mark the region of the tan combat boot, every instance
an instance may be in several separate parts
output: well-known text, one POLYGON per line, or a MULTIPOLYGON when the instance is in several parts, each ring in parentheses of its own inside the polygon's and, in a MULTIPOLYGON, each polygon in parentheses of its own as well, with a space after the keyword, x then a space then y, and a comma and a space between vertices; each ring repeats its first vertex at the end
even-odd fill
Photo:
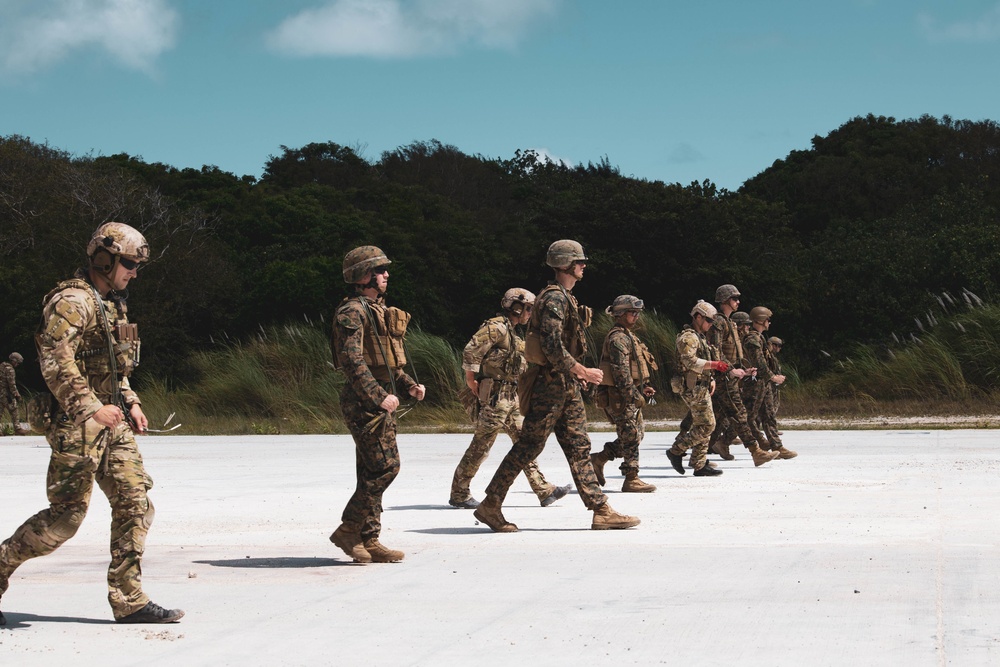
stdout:
POLYGON ((797 452, 786 448, 782 445, 778 445, 776 449, 774 449, 778 454, 778 458, 783 459, 789 459, 797 457, 797 452))
POLYGON ((603 469, 605 464, 610 460, 605 450, 590 454, 591 462, 599 485, 604 486, 606 482, 606 480, 603 469))
POLYGON ((387 548, 379 542, 378 538, 372 538, 364 542, 364 548, 370 555, 372 562, 381 563, 388 563, 401 561, 404 557, 404 552, 387 548))
POLYGON ((764 464, 773 460, 779 456, 779 452, 766 451, 756 444, 749 448, 755 466, 759 467, 764 464))
POLYGON ((619 529, 631 528, 640 524, 640 518, 620 514, 613 510, 608 502, 606 502, 594 511, 592 526, 592 530, 619 529))
POLYGON ((638 477, 638 471, 631 471, 626 474, 622 488, 622 492, 631 493, 651 493, 656 490, 656 486, 645 482, 638 477))
POLYGON ((363 563, 371 563, 372 557, 363 545, 358 524, 351 522, 343 522, 334 532, 330 537, 330 541, 343 550, 354 562, 363 563))
POLYGON ((724 460, 734 460, 735 456, 730 453, 728 444, 726 444, 719 440, 712 444, 711 449, 712 452, 718 455, 724 460))
POLYGON ((495 532, 516 532, 518 529, 516 525, 507 521, 503 515, 501 509, 501 503, 496 497, 488 495, 486 497, 474 511, 474 517, 495 532))

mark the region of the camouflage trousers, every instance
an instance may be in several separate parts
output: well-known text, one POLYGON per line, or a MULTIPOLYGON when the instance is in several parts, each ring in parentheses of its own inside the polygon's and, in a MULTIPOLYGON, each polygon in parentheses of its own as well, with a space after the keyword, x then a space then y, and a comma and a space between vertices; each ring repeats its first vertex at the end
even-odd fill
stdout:
POLYGON ((627 476, 631 472, 637 473, 639 469, 639 447, 644 435, 644 423, 641 410, 631 406, 616 410, 605 408, 605 412, 611 422, 615 425, 617 438, 612 442, 606 443, 603 451, 609 461, 618 458, 624 459, 619 467, 622 473, 627 476))
POLYGON ((397 427, 396 417, 380 409, 372 410, 367 407, 348 384, 344 388, 341 395, 341 406, 346 424, 355 442, 356 468, 356 489, 342 512, 342 521, 360 525, 360 534, 363 540, 379 537, 381 530, 382 498, 384 493, 400 471, 400 459, 396 441, 397 427))
POLYGON ((150 601, 141 588, 141 560, 148 531, 154 516, 154 508, 146 493, 154 485, 144 469, 141 456, 131 429, 123 424, 112 430, 104 430, 91 419, 77 427, 61 415, 46 436, 52 451, 46 481, 49 506, 29 519, 0 545, 0 596, 8 588, 10 575, 26 560, 49 554, 75 535, 87 512, 95 480, 111 504, 110 564, 108 570, 108 596, 115 618, 121 618, 141 609, 150 601))
MULTIPOLYGON (((456 468, 452 483, 450 501, 461 502, 471 499, 470 483, 486 460, 497 437, 501 431, 507 433, 514 444, 518 441, 522 419, 519 412, 516 393, 510 385, 505 385, 491 402, 480 407, 473 439, 456 468)), ((552 494, 556 487, 545 479, 535 460, 531 460, 525 467, 523 471, 533 491, 540 501, 544 500, 552 494)))
POLYGON ((527 464, 540 455, 550 434, 554 432, 566 458, 575 484, 586 507, 594 511, 608 501, 598 482, 590 457, 591 442, 586 429, 586 413, 579 383, 563 373, 551 373, 546 369, 541 369, 535 382, 518 440, 503 460, 487 488, 487 494, 498 498, 502 502, 514 480, 527 464))
POLYGON ((682 456, 691 448, 691 463, 693 468, 699 469, 706 464, 708 447, 710 439, 716 426, 712 397, 709 386, 699 384, 692 389, 685 388, 680 395, 688 409, 688 414, 681 426, 681 430, 670 450, 672 454, 682 456))
POLYGON ((716 391, 712 397, 712 403, 715 414, 716 426, 709 443, 709 448, 721 439, 725 442, 726 432, 730 428, 736 431, 746 448, 753 449, 758 443, 757 435, 758 431, 750 425, 747 412, 742 399, 739 381, 726 377, 718 381, 716 391))
POLYGON ((769 381, 757 381, 747 390, 745 398, 748 416, 751 423, 764 433, 764 439, 758 434, 758 440, 766 439, 767 445, 776 448, 782 445, 781 440, 777 433, 777 425, 775 417, 774 396, 775 384, 769 381))
POLYGON ((0 419, 4 416, 5 412, 9 414, 11 422, 15 429, 17 429, 20 420, 18 414, 18 403, 15 401, 0 401, 0 419))

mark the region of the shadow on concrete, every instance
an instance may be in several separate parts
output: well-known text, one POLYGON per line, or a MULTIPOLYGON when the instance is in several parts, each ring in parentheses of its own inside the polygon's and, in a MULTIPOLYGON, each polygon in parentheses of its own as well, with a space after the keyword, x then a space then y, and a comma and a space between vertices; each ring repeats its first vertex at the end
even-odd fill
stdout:
POLYGON ((353 565, 353 563, 327 558, 274 557, 270 558, 250 558, 215 560, 197 560, 192 562, 199 564, 204 564, 219 567, 243 568, 280 569, 293 569, 353 565))
POLYGON ((95 619, 75 617, 37 615, 5 611, 4 615, 7 621, 5 626, 0 626, 0 630, 10 630, 30 627, 34 623, 67 623, 101 625, 112 625, 116 622, 110 619, 95 619))

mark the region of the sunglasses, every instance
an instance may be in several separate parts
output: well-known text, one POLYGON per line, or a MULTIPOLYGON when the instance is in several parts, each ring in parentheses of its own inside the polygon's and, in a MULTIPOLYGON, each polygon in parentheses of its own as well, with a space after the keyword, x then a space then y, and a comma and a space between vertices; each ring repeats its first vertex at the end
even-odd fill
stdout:
POLYGON ((136 270, 141 266, 142 262, 130 259, 123 257, 119 257, 119 264, 127 270, 131 271, 136 270))
POLYGON ((376 267, 372 269, 372 273, 376 275, 380 275, 388 273, 388 267, 383 265, 383 266, 376 267))

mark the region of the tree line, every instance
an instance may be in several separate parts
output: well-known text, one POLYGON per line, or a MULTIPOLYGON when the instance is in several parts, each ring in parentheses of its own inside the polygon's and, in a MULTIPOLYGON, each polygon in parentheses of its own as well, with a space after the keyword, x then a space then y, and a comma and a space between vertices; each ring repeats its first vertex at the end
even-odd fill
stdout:
MULTIPOLYGON (((82 264, 88 236, 100 223, 114 218, 135 225, 148 237, 155 258, 133 283, 130 309, 144 339, 142 373, 170 385, 194 381, 202 371, 189 360, 222 339, 237 340, 289 321, 326 319, 347 291, 340 272, 344 252, 360 244, 378 244, 391 257, 390 301, 413 313, 415 325, 460 347, 478 324, 497 309, 500 296, 511 285, 538 290, 551 275, 543 261, 547 245, 558 238, 579 239, 592 259, 576 291, 582 302, 601 309, 620 293, 631 293, 680 325, 697 299, 711 300, 719 283, 735 283, 744 295, 743 308, 766 304, 775 314, 771 332, 786 339, 785 357, 806 377, 818 375, 859 343, 876 343, 909 333, 940 293, 970 291, 987 301, 995 298, 1000 267, 1000 129, 996 122, 925 117, 907 120, 870 116, 853 118, 804 150, 791 153, 732 192, 705 181, 681 185, 626 176, 606 159, 578 166, 549 162, 528 149, 502 159, 469 154, 437 141, 418 141, 368 160, 355 149, 331 142, 288 148, 267 159, 261 178, 238 176, 210 166, 185 170, 127 155, 77 156, 14 134, 0 138, 0 333, 4 354, 15 348, 31 358, 42 296, 82 264)), ((40 386, 40 379, 27 363, 24 381, 40 386)))

